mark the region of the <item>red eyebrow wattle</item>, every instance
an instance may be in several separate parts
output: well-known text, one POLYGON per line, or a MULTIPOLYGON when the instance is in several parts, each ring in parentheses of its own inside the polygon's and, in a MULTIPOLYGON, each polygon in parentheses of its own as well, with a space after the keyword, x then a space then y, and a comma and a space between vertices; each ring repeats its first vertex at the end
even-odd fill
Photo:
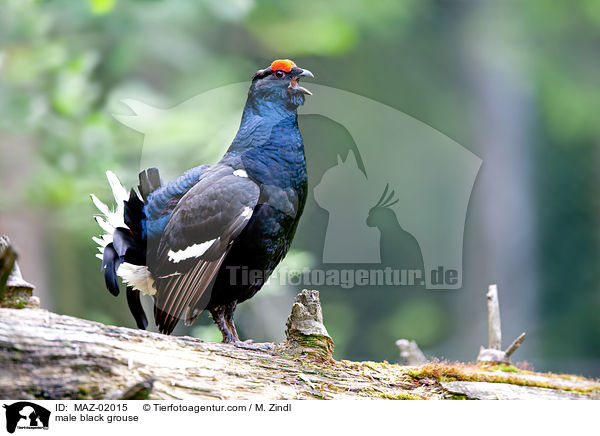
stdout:
POLYGON ((283 59, 285 60, 277 60, 273 61, 270 67, 271 71, 276 71, 280 70, 289 73, 294 66, 296 66, 296 64, 292 61, 288 59, 283 59))

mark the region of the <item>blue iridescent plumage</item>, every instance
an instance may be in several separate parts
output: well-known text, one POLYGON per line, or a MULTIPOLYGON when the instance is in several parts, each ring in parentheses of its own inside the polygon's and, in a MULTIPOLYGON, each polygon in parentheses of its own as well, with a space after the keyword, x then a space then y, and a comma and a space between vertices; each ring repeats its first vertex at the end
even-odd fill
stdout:
POLYGON ((124 203, 123 213, 130 223, 113 231, 114 240, 104 237, 103 264, 109 290, 118 295, 117 272, 128 284, 128 303, 139 327, 144 328, 148 324, 139 299, 139 291, 154 296, 154 320, 162 333, 171 333, 180 319, 192 324, 204 309, 208 310, 222 333, 224 342, 240 341, 232 318, 236 305, 254 296, 288 251, 305 204, 307 189, 306 163, 296 110, 309 92, 298 84, 299 78, 313 75, 287 59, 273 62, 272 67, 258 71, 252 81, 239 129, 229 149, 218 163, 193 168, 169 183, 162 184, 156 168, 141 172, 139 190, 143 204, 134 193, 124 203), (242 270, 260 272, 250 281, 241 274, 242 270))

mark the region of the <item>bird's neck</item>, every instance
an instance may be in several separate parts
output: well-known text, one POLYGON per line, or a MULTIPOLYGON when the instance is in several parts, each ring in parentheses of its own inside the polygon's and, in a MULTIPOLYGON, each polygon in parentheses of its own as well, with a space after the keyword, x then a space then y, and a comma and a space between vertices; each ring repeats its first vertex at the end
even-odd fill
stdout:
POLYGON ((277 186, 293 187, 303 191, 306 181, 306 165, 303 142, 298 125, 296 109, 292 110, 280 107, 272 110, 262 107, 258 111, 254 105, 247 103, 244 112, 239 130, 228 151, 221 161, 235 166, 240 165, 245 169, 253 180, 277 186))
POLYGON ((255 116, 259 116, 267 119, 278 120, 284 119, 297 116, 297 106, 291 104, 286 102, 279 96, 271 96, 271 98, 259 97, 250 92, 244 108, 244 115, 255 116))
POLYGON ((250 96, 245 105, 239 129, 228 151, 233 152, 243 151, 252 148, 285 148, 301 145, 301 139, 298 124, 296 106, 286 105, 278 101, 262 100, 258 102, 250 96), (299 139, 300 144, 296 144, 295 138, 299 139))

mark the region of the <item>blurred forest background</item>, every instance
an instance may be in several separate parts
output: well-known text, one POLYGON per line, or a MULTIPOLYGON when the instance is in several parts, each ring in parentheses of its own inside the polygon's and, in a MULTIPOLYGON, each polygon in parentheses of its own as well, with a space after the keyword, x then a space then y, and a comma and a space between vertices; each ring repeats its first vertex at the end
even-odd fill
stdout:
MULTIPOLYGON (((130 113, 120 100, 131 97, 165 109, 212 88, 246 80, 276 58, 290 58, 315 73, 315 82, 366 96, 406 113, 440 131, 484 159, 471 199, 465 230, 463 288, 457 291, 405 291, 401 289, 321 288, 325 322, 336 343, 336 358, 398 361, 396 338, 416 339, 427 355, 454 360, 473 360, 487 339, 485 291, 490 282, 499 285, 505 343, 525 330, 529 336, 513 358, 530 362, 538 370, 569 371, 600 377, 600 2, 596 0, 515 1, 435 0, 330 1, 220 0, 183 1, 171 0, 111 0, 63 1, 0 0, 0 233, 8 234, 21 253, 20 265, 26 279, 35 284, 43 306, 56 312, 119 325, 134 326, 123 296, 118 301, 106 292, 91 236, 99 234, 89 196, 92 191, 105 201, 110 198, 104 172, 112 168, 128 187, 136 184, 144 135, 118 122, 113 115, 130 113)), ((282 339, 285 321, 297 289, 272 285, 238 308, 239 335, 259 341, 282 339)), ((309 169, 311 190, 351 140, 343 128, 321 116, 305 116, 300 119, 309 161, 321 163, 309 169)), ((311 192, 287 265, 300 268, 319 265, 327 213, 316 204, 311 192)), ((178 328, 177 332, 219 341, 219 333, 206 316, 194 328, 178 328)), ((180 141, 192 167, 197 165, 194 152, 211 138, 198 138, 197 142, 180 141)), ((168 132, 176 143, 181 131, 175 121, 168 132)))

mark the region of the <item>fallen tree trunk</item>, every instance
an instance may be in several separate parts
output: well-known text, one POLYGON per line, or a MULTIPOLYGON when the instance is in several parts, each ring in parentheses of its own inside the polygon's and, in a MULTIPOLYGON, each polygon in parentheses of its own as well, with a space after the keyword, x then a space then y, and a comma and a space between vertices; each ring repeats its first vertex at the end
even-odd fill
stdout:
POLYGON ((242 349, 229 344, 211 343, 188 337, 173 337, 144 331, 106 325, 37 309, 0 309, 0 399, 76 399, 139 398, 162 399, 301 399, 386 398, 390 399, 431 398, 561 398, 577 399, 600 398, 600 385, 597 381, 571 376, 559 376, 521 371, 512 366, 503 368, 436 362, 410 367, 386 363, 335 361, 330 356, 332 345, 324 327, 319 326, 320 307, 315 310, 315 294, 307 294, 303 291, 296 303, 288 324, 287 341, 266 351, 242 349))

